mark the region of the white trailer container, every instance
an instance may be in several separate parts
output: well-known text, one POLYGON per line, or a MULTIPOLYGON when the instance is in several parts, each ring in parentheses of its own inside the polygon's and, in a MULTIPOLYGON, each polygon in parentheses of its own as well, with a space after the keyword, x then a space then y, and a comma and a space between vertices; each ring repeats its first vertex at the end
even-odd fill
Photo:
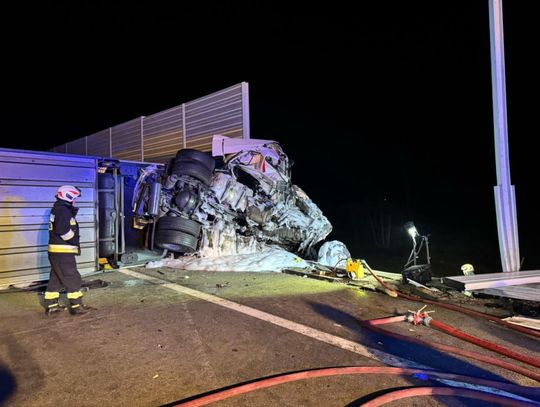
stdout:
POLYGON ((76 257, 78 268, 83 276, 99 271, 98 259, 102 256, 123 264, 134 263, 159 257, 161 253, 147 249, 149 228, 137 229, 132 227, 131 203, 135 184, 141 169, 149 165, 162 166, 157 164, 127 161, 96 157, 46 152, 0 149, 0 289, 22 286, 48 280, 50 271, 48 256, 48 226, 49 216, 58 187, 65 184, 76 185, 82 189, 82 196, 77 202, 81 241, 81 255, 76 257))
POLYGON ((82 197, 76 205, 81 208, 77 217, 80 226, 81 246, 81 255, 77 257, 77 264, 81 274, 88 274, 97 270, 98 266, 97 244, 98 240, 97 195, 97 157, 92 157, 29 151, 0 149, 0 288, 48 279, 50 268, 47 254, 49 213, 55 198, 57 187, 63 184, 72 184, 82 188, 82 197))

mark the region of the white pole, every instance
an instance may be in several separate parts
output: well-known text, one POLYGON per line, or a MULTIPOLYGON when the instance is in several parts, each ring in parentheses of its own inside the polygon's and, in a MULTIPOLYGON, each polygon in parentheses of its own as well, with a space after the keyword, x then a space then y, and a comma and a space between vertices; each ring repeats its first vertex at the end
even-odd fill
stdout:
POLYGON ((519 271, 520 265, 519 245, 516 208, 515 201, 515 189, 511 183, 507 125, 506 102, 505 75, 504 46, 503 17, 502 0, 489 0, 489 8, 492 86, 493 108, 497 186, 494 187, 499 243, 502 267, 504 272, 519 271))

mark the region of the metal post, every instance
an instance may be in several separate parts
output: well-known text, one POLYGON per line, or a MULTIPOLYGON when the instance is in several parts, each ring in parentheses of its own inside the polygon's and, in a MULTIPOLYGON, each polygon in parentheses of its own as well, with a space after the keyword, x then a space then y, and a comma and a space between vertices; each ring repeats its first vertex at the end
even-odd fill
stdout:
POLYGON ((504 272, 519 271, 520 267, 519 243, 517 221, 517 214, 515 202, 515 189, 511 184, 507 124, 505 78, 504 43, 502 0, 489 0, 489 10, 492 86, 493 108, 497 184, 494 188, 497 220, 498 234, 502 268, 504 272))
POLYGON ((428 236, 424 236, 425 244, 426 248, 426 252, 427 264, 430 264, 431 257, 430 256, 429 247, 429 243, 428 236))
POLYGON ((112 129, 110 126, 109 131, 109 144, 110 156, 108 157, 112 158, 112 129))
POLYGON ((120 229, 119 231, 121 239, 120 238, 121 245, 121 249, 120 254, 125 254, 125 222, 124 203, 125 187, 124 189, 125 182, 125 178, 122 174, 120 177, 120 206, 119 211, 120 229))
POLYGON ((413 262, 414 265, 417 265, 417 262, 418 254, 416 250, 416 239, 417 238, 413 237, 413 251, 414 255, 413 262))
POLYGON ((186 119, 185 110, 185 103, 183 103, 182 106, 182 123, 183 147, 181 147, 185 149, 187 145, 186 119))
POLYGON ((242 82, 242 111, 243 139, 250 139, 250 130, 249 107, 249 86, 247 82, 242 82))
POLYGON ((140 119, 140 133, 141 157, 141 161, 145 162, 144 161, 144 116, 141 116, 140 119))

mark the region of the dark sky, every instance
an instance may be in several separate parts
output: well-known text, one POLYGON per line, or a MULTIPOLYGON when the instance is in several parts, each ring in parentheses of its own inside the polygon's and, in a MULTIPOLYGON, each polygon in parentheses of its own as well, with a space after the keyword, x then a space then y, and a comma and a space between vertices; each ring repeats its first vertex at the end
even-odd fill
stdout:
MULTIPOLYGON (((335 238, 357 237, 357 250, 370 246, 368 218, 376 219, 380 211, 391 211, 395 234, 404 221, 413 219, 429 233, 441 256, 445 249, 464 252, 457 262, 485 262, 497 268, 498 257, 493 192, 495 176, 491 96, 488 1, 451 2, 375 2, 378 6, 356 3, 348 8, 310 3, 309 7, 276 6, 262 1, 256 6, 230 2, 208 3, 193 9, 186 5, 174 9, 152 4, 117 6, 99 2, 60 2, 3 10, 2 32, 3 79, 2 148, 46 149, 142 115, 148 115, 247 80, 250 86, 251 137, 278 140, 295 163, 293 171, 294 182, 303 187, 336 225, 335 238)), ((536 190, 539 171, 535 163, 537 153, 530 145, 536 136, 534 98, 539 93, 537 67, 530 53, 539 48, 535 14, 526 3, 506 1, 504 5, 509 133, 513 182, 516 186, 524 269, 540 268, 536 190)))

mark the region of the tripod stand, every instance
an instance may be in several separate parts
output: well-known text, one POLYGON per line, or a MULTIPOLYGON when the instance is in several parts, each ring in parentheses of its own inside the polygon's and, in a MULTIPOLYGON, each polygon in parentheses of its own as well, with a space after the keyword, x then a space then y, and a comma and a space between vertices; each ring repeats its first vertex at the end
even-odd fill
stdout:
POLYGON ((422 236, 417 234, 412 236, 413 242, 413 247, 409 257, 402 271, 403 282, 406 283, 410 279, 422 284, 431 281, 431 265, 430 263, 431 259, 429 251, 429 241, 428 236, 422 236), (426 252, 426 264, 416 264, 420 253, 425 245, 426 252), (420 237, 420 244, 417 244, 417 237, 420 237))

